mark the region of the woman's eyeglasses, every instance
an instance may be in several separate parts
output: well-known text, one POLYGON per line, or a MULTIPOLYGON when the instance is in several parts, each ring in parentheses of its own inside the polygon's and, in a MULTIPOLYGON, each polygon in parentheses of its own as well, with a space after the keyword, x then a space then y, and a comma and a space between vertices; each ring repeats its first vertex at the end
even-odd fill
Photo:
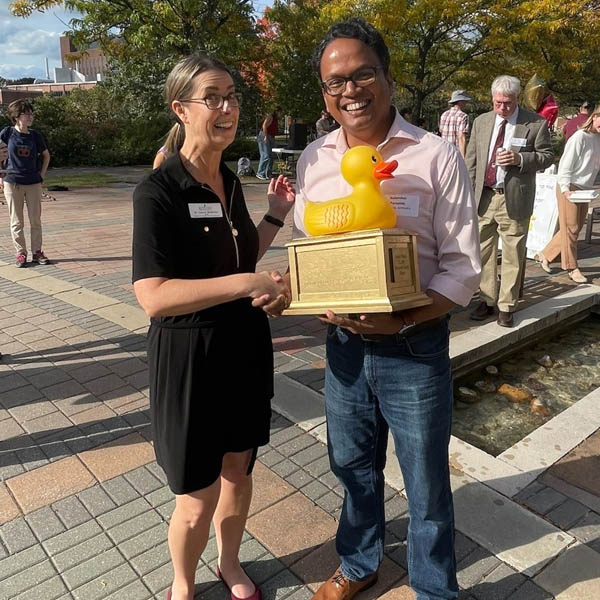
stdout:
POLYGON ((222 108, 226 102, 229 107, 236 108, 242 104, 242 95, 239 93, 231 93, 226 96, 224 96, 217 94, 210 94, 203 98, 192 98, 181 102, 201 103, 206 105, 211 110, 217 110, 222 108))

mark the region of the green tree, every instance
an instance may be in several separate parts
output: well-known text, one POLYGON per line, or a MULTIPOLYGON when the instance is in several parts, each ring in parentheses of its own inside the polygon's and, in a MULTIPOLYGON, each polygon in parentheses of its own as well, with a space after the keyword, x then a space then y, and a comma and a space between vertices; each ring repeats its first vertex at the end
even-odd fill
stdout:
POLYGON ((106 55, 115 58, 138 58, 146 53, 160 57, 181 56, 198 51, 217 55, 228 64, 239 66, 256 40, 253 15, 253 6, 251 0, 14 0, 9 6, 15 16, 28 17, 35 11, 44 11, 58 5, 76 11, 82 16, 71 19, 69 24, 75 45, 84 48, 92 42, 99 42, 106 55))
POLYGON ((76 47, 84 48, 94 41, 99 43, 109 62, 109 71, 106 78, 106 88, 112 100, 122 103, 130 113, 152 125, 155 121, 162 123, 166 132, 169 124, 163 96, 164 81, 177 59, 193 52, 207 53, 218 57, 235 70, 236 85, 244 95, 244 106, 239 130, 255 132, 256 106, 260 101, 255 72, 242 69, 261 54, 261 42, 255 25, 252 0, 16 0, 9 5, 13 14, 23 17, 58 6, 78 11, 81 17, 71 19, 69 33, 76 47))
POLYGON ((322 17, 327 0, 306 0, 286 1, 276 0, 272 8, 266 12, 262 25, 265 53, 259 67, 262 71, 264 86, 272 105, 280 105, 287 114, 310 122, 316 120, 324 105, 317 77, 312 68, 311 59, 314 49, 325 33, 329 25, 322 17))

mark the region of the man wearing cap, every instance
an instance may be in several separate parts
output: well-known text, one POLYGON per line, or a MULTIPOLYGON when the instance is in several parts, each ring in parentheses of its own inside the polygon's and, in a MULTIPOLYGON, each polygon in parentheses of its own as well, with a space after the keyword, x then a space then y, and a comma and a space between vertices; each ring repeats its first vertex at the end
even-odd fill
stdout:
POLYGON ((594 108, 591 102, 586 101, 582 103, 579 109, 579 113, 574 117, 568 120, 565 124, 563 129, 563 133, 565 138, 565 142, 576 132, 579 127, 583 125, 589 116, 590 108, 594 108))
POLYGON ((467 114, 462 110, 471 99, 463 90, 457 90, 452 93, 451 99, 449 101, 451 108, 444 112, 440 119, 440 133, 442 138, 454 145, 457 146, 464 159, 467 145, 467 136, 469 128, 469 122, 467 114))

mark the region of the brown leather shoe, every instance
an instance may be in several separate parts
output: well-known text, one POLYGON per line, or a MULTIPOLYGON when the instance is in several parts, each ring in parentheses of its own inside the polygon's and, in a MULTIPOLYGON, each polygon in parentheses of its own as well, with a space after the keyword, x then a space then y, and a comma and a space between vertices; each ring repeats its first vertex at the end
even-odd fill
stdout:
POLYGON ((498 315, 497 324, 504 327, 513 327, 513 313, 505 311, 499 311, 498 315))
POLYGON ((377 572, 367 579, 360 581, 351 581, 344 576, 341 571, 341 567, 338 568, 331 578, 321 585, 313 597, 313 600, 350 600, 358 593, 369 588, 377 582, 377 572))
POLYGON ((482 300, 470 314, 470 318, 473 320, 481 321, 486 319, 494 313, 494 306, 489 306, 484 302, 482 300))

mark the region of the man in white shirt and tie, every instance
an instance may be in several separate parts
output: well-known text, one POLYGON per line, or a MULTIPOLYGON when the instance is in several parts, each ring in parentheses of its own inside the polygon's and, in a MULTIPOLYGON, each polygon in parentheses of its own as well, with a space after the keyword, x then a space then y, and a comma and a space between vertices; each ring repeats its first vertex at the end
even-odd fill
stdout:
POLYGON ((503 75, 494 80, 491 87, 493 110, 475 118, 465 158, 475 192, 475 197, 478 207, 482 268, 480 291, 480 302, 470 315, 473 320, 484 320, 498 308, 498 325, 512 327, 513 315, 518 303, 522 275, 525 264, 526 244, 529 222, 533 210, 536 172, 547 168, 553 161, 554 155, 545 118, 519 107, 520 81, 514 77, 503 75), (499 236, 502 242, 502 272, 499 294, 497 288, 497 253, 499 236))

